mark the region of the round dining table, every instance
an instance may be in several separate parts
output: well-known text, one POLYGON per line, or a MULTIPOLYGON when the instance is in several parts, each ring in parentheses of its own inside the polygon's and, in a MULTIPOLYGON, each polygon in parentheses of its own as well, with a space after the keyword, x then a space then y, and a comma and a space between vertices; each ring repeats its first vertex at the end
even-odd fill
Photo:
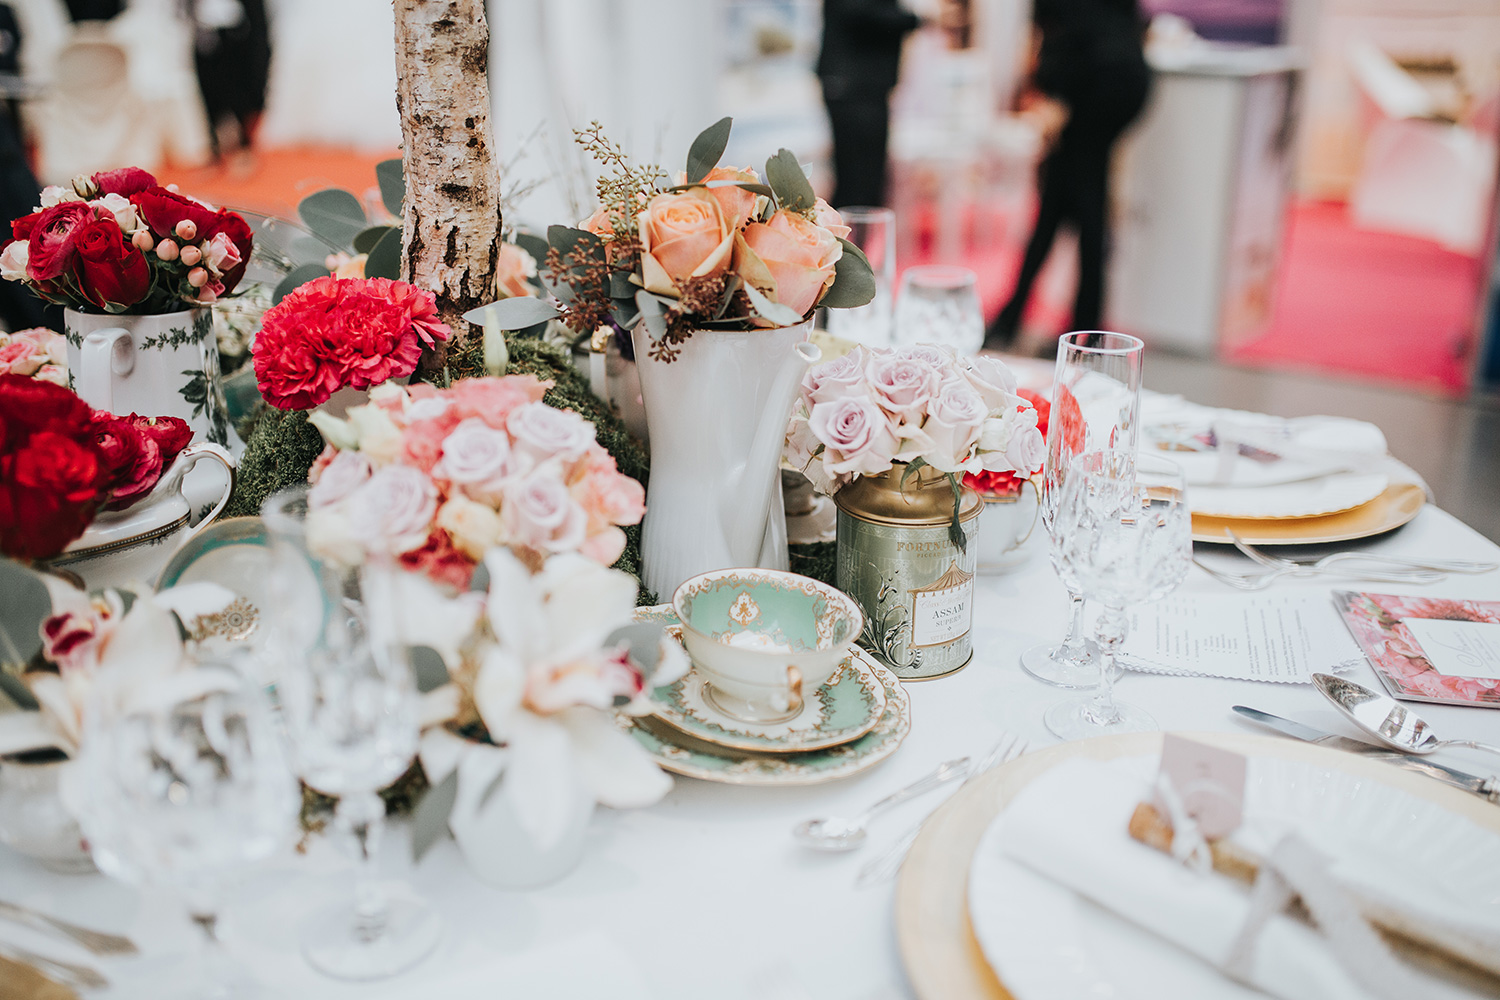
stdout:
MULTIPOLYGON (((272 997, 401 998, 428 1000, 583 998, 680 1000, 900 1000, 917 995, 903 971, 893 917, 894 881, 856 889, 857 871, 950 795, 957 781, 878 817, 862 850, 838 855, 815 853, 793 840, 792 827, 813 816, 850 816, 947 760, 967 756, 976 760, 1009 733, 1035 750, 1057 744, 1041 721, 1047 707, 1074 694, 1035 681, 1017 663, 1023 648, 1062 637, 1069 605, 1038 528, 1025 563, 1005 574, 978 577, 974 610, 974 658, 957 674, 909 685, 910 733, 894 755, 861 774, 817 786, 743 787, 679 777, 668 797, 648 809, 596 811, 579 867, 551 886, 522 892, 492 889, 470 873, 454 842, 446 838, 414 865, 408 821, 393 822, 380 858, 385 876, 435 905, 447 928, 435 953, 407 973, 377 983, 351 984, 325 978, 306 964, 298 948, 308 920, 324 903, 350 891, 353 862, 331 836, 315 834, 244 874, 226 895, 222 923, 224 946, 272 997)), ((90 997, 167 997, 201 948, 198 932, 169 891, 128 886, 100 874, 61 875, 0 847, 0 897, 86 926, 130 935, 141 951, 136 957, 99 959, 53 938, 0 922, 0 945, 7 941, 98 969, 112 985, 90 997)), ((1115 686, 1118 697, 1148 709, 1165 731, 1253 731, 1230 707, 1242 703, 1340 735, 1356 735, 1311 685, 1126 672, 1115 686)), ((1500 548, 1436 506, 1429 505, 1400 530, 1355 544, 1363 550, 1407 557, 1500 561, 1500 548)), ((1280 582, 1272 592, 1348 589, 1500 600, 1500 570, 1419 587, 1338 580, 1280 582)), ((1427 704, 1419 708, 1440 735, 1500 743, 1500 710, 1427 704)), ((1434 760, 1487 776, 1497 761, 1473 750, 1441 750, 1434 760)), ((1228 547, 1198 544, 1198 556, 1216 567, 1249 572, 1254 564, 1228 547)), ((1197 595, 1239 593, 1194 566, 1179 592, 1197 595)), ((1379 688, 1373 669, 1362 662, 1346 676, 1379 688)))

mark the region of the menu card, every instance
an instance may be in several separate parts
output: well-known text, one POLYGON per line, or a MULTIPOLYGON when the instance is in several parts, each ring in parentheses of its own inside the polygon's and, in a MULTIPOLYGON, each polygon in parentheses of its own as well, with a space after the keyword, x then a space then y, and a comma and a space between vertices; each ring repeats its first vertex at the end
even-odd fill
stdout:
POLYGON ((1175 594, 1153 604, 1140 606, 1130 613, 1130 630, 1121 649, 1120 662, 1129 669, 1165 674, 1206 676, 1285 683, 1310 683, 1312 673, 1346 670, 1363 660, 1359 648, 1340 625, 1339 616, 1326 591, 1287 591, 1274 594, 1242 595, 1215 595, 1175 594))
POLYGON ((1338 591, 1334 596, 1346 625, 1392 696, 1410 700, 1500 708, 1500 602, 1338 591))

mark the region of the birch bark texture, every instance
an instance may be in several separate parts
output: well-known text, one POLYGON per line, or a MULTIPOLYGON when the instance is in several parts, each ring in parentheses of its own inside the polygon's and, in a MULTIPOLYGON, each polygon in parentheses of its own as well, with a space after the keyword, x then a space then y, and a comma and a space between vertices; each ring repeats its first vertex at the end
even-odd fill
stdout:
MULTIPOLYGON (((456 348, 469 336, 470 325, 461 318, 464 312, 492 301, 501 228, 500 179, 493 153, 487 68, 489 39, 484 0, 394 0, 397 77, 397 108, 404 138, 403 165, 405 181, 401 278, 435 294, 440 316, 454 331, 451 347, 456 348)), ((423 359, 422 370, 440 371, 447 353, 441 343, 423 359)))

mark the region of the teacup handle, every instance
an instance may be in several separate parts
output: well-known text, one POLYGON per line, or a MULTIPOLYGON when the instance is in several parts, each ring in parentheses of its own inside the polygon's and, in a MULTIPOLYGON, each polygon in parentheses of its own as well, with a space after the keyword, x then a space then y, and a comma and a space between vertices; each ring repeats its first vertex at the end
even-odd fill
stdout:
POLYGON ((1026 532, 1023 536, 1016 540, 1015 545, 1017 547, 1026 543, 1033 533, 1038 520, 1041 507, 1041 500, 1040 491, 1033 479, 1027 479, 1026 483, 1030 485, 1036 497, 1037 502, 1033 512, 1033 519, 1026 532))
POLYGON ((218 462, 225 468, 227 474, 225 487, 221 496, 215 505, 203 519, 187 533, 183 540, 183 545, 213 523, 226 507, 232 495, 236 482, 236 469, 235 460, 225 448, 212 442, 202 441, 191 444, 180 453, 167 473, 158 484, 153 493, 169 493, 178 491, 186 474, 201 460, 206 459, 218 462))
POLYGON ((128 375, 134 368, 134 344, 127 329, 117 327, 95 330, 83 339, 76 381, 77 395, 97 411, 113 412, 113 381, 115 376, 128 375))
POLYGON ((802 676, 798 667, 790 663, 787 668, 787 682, 788 688, 787 711, 793 714, 799 713, 803 707, 804 701, 802 691, 802 676))

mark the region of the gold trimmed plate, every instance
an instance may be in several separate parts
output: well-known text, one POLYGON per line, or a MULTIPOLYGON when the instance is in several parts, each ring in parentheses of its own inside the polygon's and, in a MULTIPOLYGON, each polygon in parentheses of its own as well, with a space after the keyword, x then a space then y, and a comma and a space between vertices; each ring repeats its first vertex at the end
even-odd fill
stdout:
MULTIPOLYGON (((932 815, 922 828, 901 869, 895 896, 895 920, 899 951, 913 991, 920 1000, 1014 1000, 985 959, 976 938, 969 913, 968 890, 971 861, 981 839, 995 817, 1032 780, 1063 761, 1075 757, 1103 760, 1160 753, 1162 733, 1145 733, 1074 741, 1025 755, 970 780, 932 815)), ((1322 747, 1274 737, 1237 733, 1192 733, 1191 738, 1243 754, 1307 762, 1384 784, 1436 803, 1486 829, 1500 831, 1500 810, 1476 796, 1380 761, 1322 747)))
POLYGON ((1389 532, 1409 522, 1418 514, 1426 501, 1425 492, 1420 485, 1412 483, 1393 483, 1373 500, 1348 510, 1326 515, 1298 518, 1232 518, 1193 514, 1192 519, 1192 539, 1197 542, 1230 544, 1229 530, 1249 545, 1305 545, 1328 544, 1361 539, 1389 532))

